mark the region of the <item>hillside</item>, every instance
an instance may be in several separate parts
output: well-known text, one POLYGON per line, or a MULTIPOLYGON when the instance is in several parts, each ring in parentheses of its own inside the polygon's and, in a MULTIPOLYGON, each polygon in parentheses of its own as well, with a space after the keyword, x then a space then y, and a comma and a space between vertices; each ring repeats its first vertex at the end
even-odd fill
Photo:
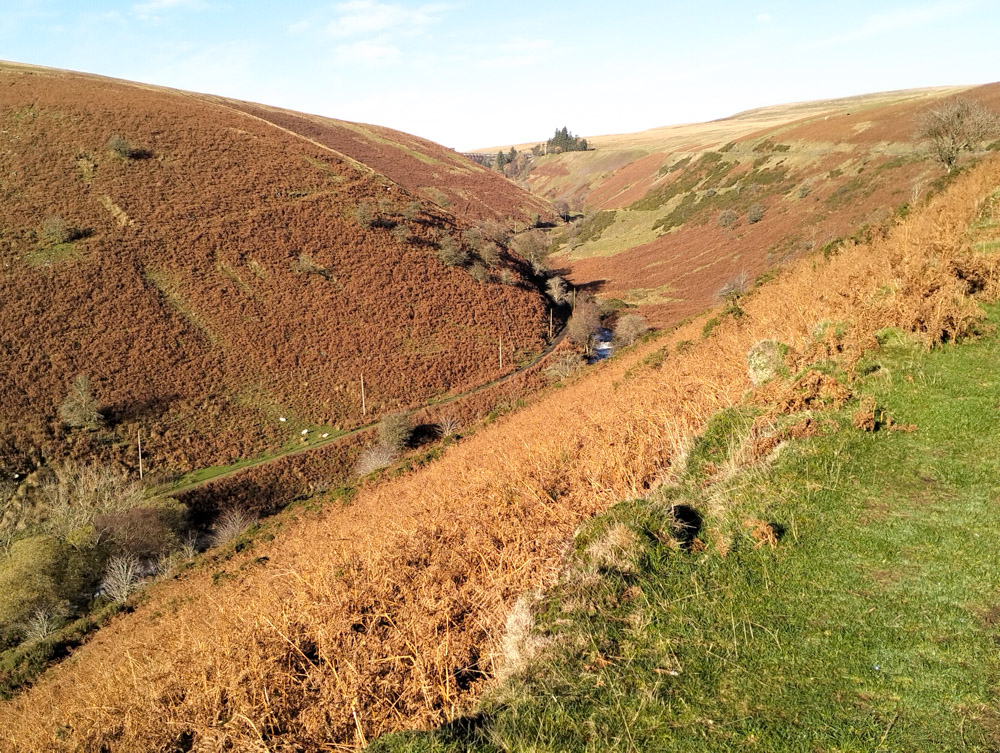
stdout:
POLYGON ((137 464, 136 432, 142 431, 145 470, 157 476, 225 462, 299 444, 302 430, 332 433, 493 380, 544 347, 549 313, 529 269, 502 245, 506 228, 546 211, 544 203, 448 149, 395 131, 283 111, 268 107, 62 71, 2 63, 0 70, 0 253, 0 473, 11 476, 63 457, 102 458, 134 471, 137 464), (68 430, 57 412, 79 374, 86 376, 105 426, 97 431, 68 430), (448 267, 438 258, 444 245, 464 249, 469 261, 448 267), (501 371, 496 346, 501 337, 508 356, 501 371))
POLYGON ((915 135, 921 115, 957 93, 1000 110, 1000 84, 972 88, 957 87, 895 92, 758 109, 714 122, 655 129, 641 133, 587 138, 593 150, 536 157, 518 178, 537 195, 584 210, 588 217, 559 238, 562 244, 557 260, 574 283, 597 289, 603 298, 617 298, 640 307, 653 323, 669 326, 717 302, 720 289, 737 286, 806 252, 864 240, 883 232, 905 208, 939 186, 945 169, 931 158, 915 135))
MULTIPOLYGON (((530 622, 506 621, 519 597, 551 584, 566 570, 566 546, 583 521, 621 501, 677 485, 687 450, 720 410, 748 404, 760 414, 748 455, 755 461, 808 429, 793 427, 832 409, 850 409, 860 428, 887 420, 864 398, 871 358, 887 340, 887 332, 925 349, 974 338, 986 324, 979 302, 1000 298, 1000 279, 995 252, 1000 164, 994 157, 958 178, 881 238, 789 264, 779 276, 741 297, 710 326, 698 320, 642 344, 463 439, 426 466, 363 486, 355 497, 333 492, 225 548, 211 551, 147 590, 142 599, 20 697, 4 704, 0 742, 6 750, 298 749, 310 751, 362 746, 384 733, 448 723, 447 734, 462 735, 489 722, 487 716, 463 720, 494 677, 515 673, 519 637, 529 639, 530 622)), ((682 526, 669 524, 658 538, 625 533, 587 551, 600 565, 579 583, 594 584, 631 542, 650 547, 681 538, 682 526)), ((698 546, 723 556, 737 540, 732 527, 699 531, 698 546)), ((701 469, 711 478, 727 479, 723 457, 707 455, 701 469)), ((586 659, 599 667, 622 658, 604 643, 586 659)), ((701 485, 714 512, 724 512, 731 498, 701 485)), ((924 381, 904 368, 886 368, 879 378, 924 381)), ((596 604, 578 601, 570 610, 587 618, 599 614, 596 604)), ((849 712, 858 698, 834 695, 826 700, 849 712)), ((599 748, 601 730, 580 722, 599 748)), ((642 620, 628 623, 641 635, 642 620)), ((966 561, 966 571, 985 565, 966 561)))

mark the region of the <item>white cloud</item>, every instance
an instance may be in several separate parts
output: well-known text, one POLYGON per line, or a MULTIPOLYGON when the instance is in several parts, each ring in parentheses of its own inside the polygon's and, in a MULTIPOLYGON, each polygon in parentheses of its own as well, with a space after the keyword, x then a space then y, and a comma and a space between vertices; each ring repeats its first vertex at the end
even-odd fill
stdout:
POLYGON ((495 45, 484 48, 478 48, 476 66, 485 69, 499 69, 520 68, 539 65, 551 57, 553 47, 550 41, 546 39, 515 39, 508 42, 495 45))
POLYGON ((397 47, 389 42, 385 36, 369 40, 365 40, 338 46, 335 51, 335 58, 336 62, 349 65, 359 63, 369 65, 384 65, 393 63, 399 60, 401 53, 397 47))
POLYGON ((922 26, 942 19, 960 14, 971 8, 976 3, 968 2, 947 2, 934 4, 895 9, 870 16, 860 28, 846 35, 846 39, 858 39, 896 31, 917 26, 922 26))
POLYGON ((133 5, 132 9, 135 15, 141 20, 150 20, 159 21, 160 17, 156 14, 160 11, 167 11, 176 8, 186 8, 192 10, 204 10, 208 5, 202 0, 149 0, 149 2, 141 3, 133 5))
MULTIPOLYGON (((420 33, 433 23, 439 21, 449 6, 442 4, 427 4, 411 9, 399 4, 389 4, 376 2, 372 0, 349 0, 335 5, 338 17, 324 26, 324 31, 331 36, 342 38, 390 31, 407 35, 420 33)), ((301 24, 297 24, 292 28, 297 28, 301 24)))

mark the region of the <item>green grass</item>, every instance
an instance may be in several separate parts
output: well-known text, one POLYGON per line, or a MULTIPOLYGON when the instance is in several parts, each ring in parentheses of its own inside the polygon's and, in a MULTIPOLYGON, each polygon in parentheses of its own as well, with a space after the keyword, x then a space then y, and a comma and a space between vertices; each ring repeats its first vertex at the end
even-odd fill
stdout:
MULTIPOLYGON (((1000 747, 1000 713, 996 712, 1000 662, 1000 529, 997 448, 1000 444, 1000 339, 994 334, 979 341, 925 352, 901 338, 889 338, 856 393, 869 396, 901 424, 916 424, 916 432, 862 432, 849 424, 856 402, 830 418, 825 436, 790 441, 769 467, 746 468, 725 480, 711 480, 707 471, 739 442, 752 416, 734 409, 719 417, 694 450, 687 477, 645 500, 625 501, 585 527, 576 538, 565 576, 534 604, 535 636, 546 643, 527 669, 489 691, 475 712, 429 733, 404 733, 377 740, 371 750, 446 751, 986 751, 1000 747), (680 503, 697 510, 705 521, 699 539, 730 543, 725 557, 715 545, 685 547, 669 511, 680 503), (774 548, 751 537, 747 522, 768 520, 782 536, 774 548), (608 541, 625 543, 609 556, 608 541)), ((991 308, 992 323, 1000 322, 1000 307, 991 308)))
POLYGON ((32 267, 42 267, 61 262, 79 258, 81 252, 73 242, 63 242, 54 244, 39 248, 27 254, 23 257, 26 264, 32 267))

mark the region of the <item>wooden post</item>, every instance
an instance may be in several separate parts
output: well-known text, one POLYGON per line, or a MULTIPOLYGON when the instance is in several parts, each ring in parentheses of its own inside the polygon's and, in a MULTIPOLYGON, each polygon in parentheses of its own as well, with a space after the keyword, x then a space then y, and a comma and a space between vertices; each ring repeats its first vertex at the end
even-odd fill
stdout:
POLYGON ((553 335, 553 312, 550 306, 549 329, 549 339, 551 342, 553 335))
POLYGON ((137 430, 138 448, 139 470, 140 480, 144 479, 143 478, 142 450, 141 441, 141 430, 137 430))
POLYGON ((500 370, 503 371, 503 359, 502 338, 502 334, 499 339, 499 348, 500 366, 500 370))
POLYGON ((361 383, 362 403, 363 415, 366 415, 366 406, 365 387, 363 373, 361 376, 361 383))

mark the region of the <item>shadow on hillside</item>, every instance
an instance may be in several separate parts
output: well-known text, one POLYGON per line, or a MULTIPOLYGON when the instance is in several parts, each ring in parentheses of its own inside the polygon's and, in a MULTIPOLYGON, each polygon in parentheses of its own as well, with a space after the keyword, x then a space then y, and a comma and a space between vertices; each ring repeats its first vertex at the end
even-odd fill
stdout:
POLYGON ((144 400, 125 401, 101 407, 101 413, 108 425, 114 427, 124 422, 160 416, 166 412, 170 404, 180 397, 176 393, 152 397, 144 400))

